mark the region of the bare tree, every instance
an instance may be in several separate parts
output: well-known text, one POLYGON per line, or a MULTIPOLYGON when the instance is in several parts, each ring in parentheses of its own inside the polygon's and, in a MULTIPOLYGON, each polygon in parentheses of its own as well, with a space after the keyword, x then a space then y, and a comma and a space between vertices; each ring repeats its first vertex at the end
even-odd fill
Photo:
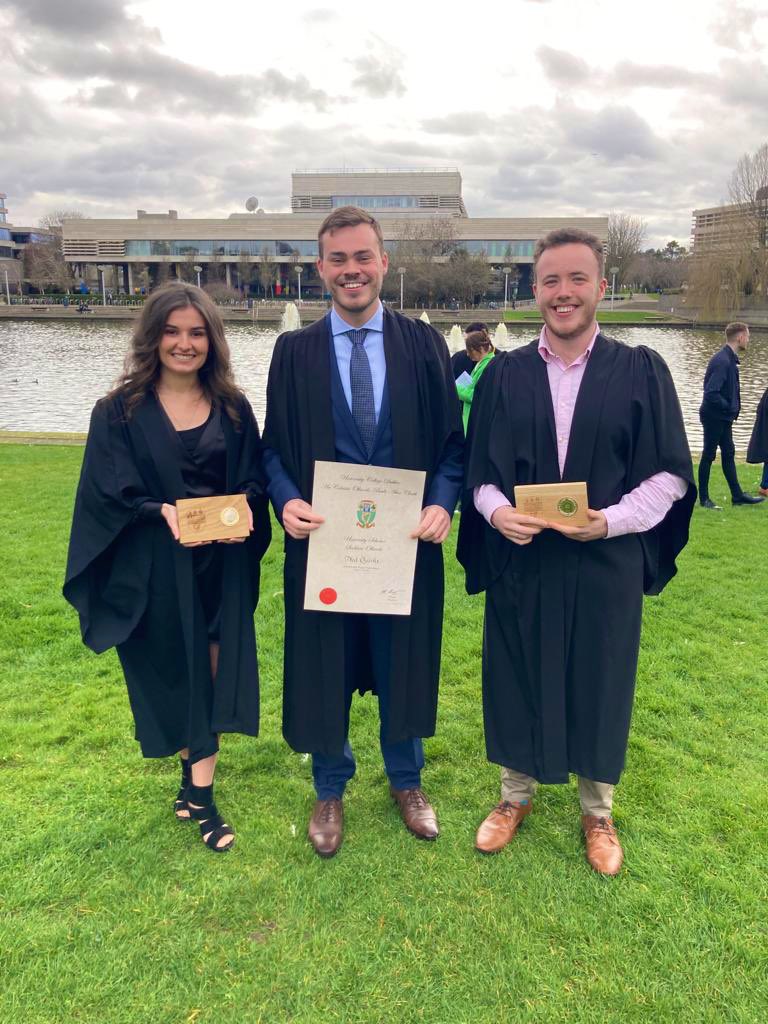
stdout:
POLYGON ((258 272, 258 277, 265 299, 269 291, 273 295, 273 291, 275 279, 275 265, 267 246, 264 246, 259 257, 258 272))
POLYGON ((740 283, 741 291, 747 294, 759 292, 765 295, 768 290, 768 144, 763 144, 752 154, 745 154, 739 159, 728 183, 729 198, 735 208, 730 223, 730 248, 739 254, 744 278, 740 283))
POLYGON ((34 287, 44 292, 46 288, 63 291, 69 289, 73 283, 73 276, 69 264, 65 261, 63 253, 62 228, 64 220, 83 219, 83 214, 74 210, 57 210, 45 214, 39 221, 40 237, 26 246, 24 252, 24 277, 34 287))
POLYGON ((633 262, 641 251, 647 228, 647 224, 641 217, 630 214, 611 212, 609 216, 606 261, 606 265, 608 269, 614 266, 618 267, 617 280, 620 285, 631 279, 633 262))

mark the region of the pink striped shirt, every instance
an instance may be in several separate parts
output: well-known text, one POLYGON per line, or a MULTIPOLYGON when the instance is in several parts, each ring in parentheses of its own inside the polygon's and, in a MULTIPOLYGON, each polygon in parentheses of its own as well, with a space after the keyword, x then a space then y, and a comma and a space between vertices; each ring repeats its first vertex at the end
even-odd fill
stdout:
MULTIPOLYGON (((643 481, 617 503, 602 510, 607 520, 607 538, 648 531, 662 521, 674 502, 685 495, 688 485, 684 479, 667 472, 660 472, 643 481)), ((560 474, 564 468, 576 400, 586 367, 599 331, 597 323, 588 348, 570 364, 566 364, 551 350, 545 326, 541 331, 538 350, 546 365, 554 412, 560 474)), ((500 507, 513 504, 494 484, 476 486, 473 493, 475 506, 490 524, 493 513, 500 507)))

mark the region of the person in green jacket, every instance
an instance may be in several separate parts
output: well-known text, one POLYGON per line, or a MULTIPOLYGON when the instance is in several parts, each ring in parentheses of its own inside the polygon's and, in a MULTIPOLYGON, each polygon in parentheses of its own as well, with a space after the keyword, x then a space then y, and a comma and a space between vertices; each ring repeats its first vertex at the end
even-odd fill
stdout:
POLYGON ((494 348, 487 330, 470 331, 466 336, 465 341, 467 354, 475 366, 470 374, 465 372, 456 381, 457 392, 462 404, 464 430, 466 435, 468 421, 475 388, 482 374, 495 353, 494 348))

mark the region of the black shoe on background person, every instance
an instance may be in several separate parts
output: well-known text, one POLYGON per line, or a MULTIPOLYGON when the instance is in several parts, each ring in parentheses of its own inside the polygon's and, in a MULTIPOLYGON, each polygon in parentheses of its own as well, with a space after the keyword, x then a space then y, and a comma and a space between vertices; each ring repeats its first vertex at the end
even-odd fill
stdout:
POLYGON ((711 510, 721 510, 721 506, 716 505, 710 498, 706 498, 700 501, 701 507, 711 510))
POLYGON ((746 494, 742 494, 732 498, 732 505, 753 505, 764 502, 766 497, 760 496, 755 496, 746 494))

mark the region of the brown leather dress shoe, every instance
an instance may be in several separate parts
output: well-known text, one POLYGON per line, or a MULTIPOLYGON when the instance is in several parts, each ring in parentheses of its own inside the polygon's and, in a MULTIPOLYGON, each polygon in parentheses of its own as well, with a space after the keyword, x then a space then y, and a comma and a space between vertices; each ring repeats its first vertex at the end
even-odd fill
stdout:
POLYGON ((436 814, 421 788, 414 788, 403 790, 397 790, 390 786, 390 793, 398 805, 403 820, 409 831, 419 838, 430 840, 436 839, 439 833, 439 829, 436 814))
POLYGON ((587 859, 592 868, 599 873, 612 876, 618 874, 623 862, 623 851, 612 818, 582 815, 581 821, 586 843, 586 853, 587 859))
POLYGON ((336 854, 341 844, 343 835, 343 807, 341 799, 334 798, 323 800, 316 800, 308 828, 308 837, 318 855, 324 858, 330 858, 336 854))
POLYGON ((531 811, 533 805, 530 801, 524 804, 517 802, 502 801, 495 807, 481 824, 477 832, 475 845, 477 850, 486 854, 498 853, 514 837, 522 821, 531 811))

